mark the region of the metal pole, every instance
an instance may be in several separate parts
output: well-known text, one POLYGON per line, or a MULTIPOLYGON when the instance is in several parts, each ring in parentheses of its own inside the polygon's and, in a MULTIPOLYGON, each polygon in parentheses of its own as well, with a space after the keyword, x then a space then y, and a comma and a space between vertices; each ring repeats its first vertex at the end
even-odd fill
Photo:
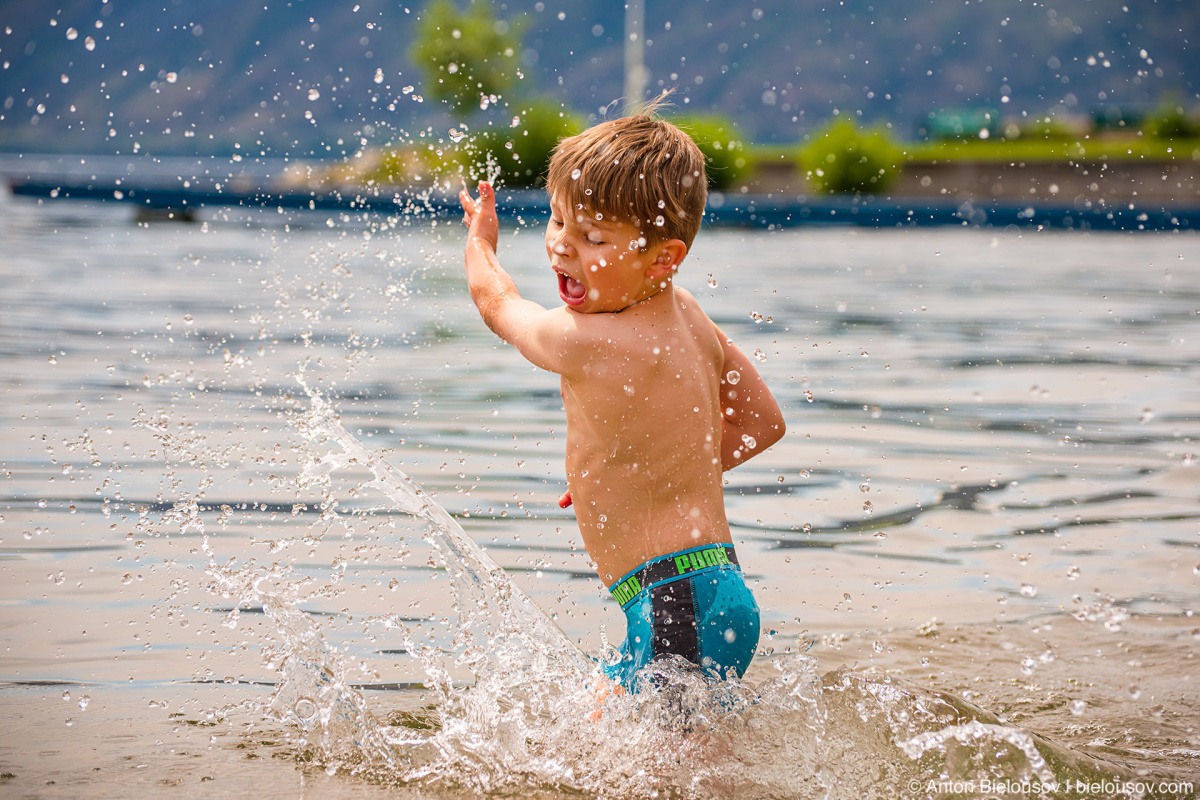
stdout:
POLYGON ((648 78, 648 73, 644 61, 644 13, 643 0, 627 0, 625 8, 624 89, 626 114, 630 112, 643 102, 648 78))

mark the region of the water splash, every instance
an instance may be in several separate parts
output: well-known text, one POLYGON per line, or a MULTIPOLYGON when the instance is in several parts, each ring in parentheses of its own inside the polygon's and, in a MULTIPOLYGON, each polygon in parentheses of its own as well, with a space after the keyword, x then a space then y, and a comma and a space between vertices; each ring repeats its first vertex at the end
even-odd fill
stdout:
MULTIPOLYGON (((435 699, 431 714, 374 711, 352 681, 354 660, 330 643, 300 604, 335 592, 285 565, 240 567, 209 563, 214 590, 240 607, 259 606, 276 628, 266 652, 267 663, 282 676, 265 713, 293 727, 299 755, 332 771, 344 770, 387 782, 437 782, 489 793, 536 785, 605 792, 644 794, 682 790, 686 796, 722 795, 721 787, 764 783, 754 766, 790 753, 789 763, 814 765, 820 725, 819 688, 814 659, 800 655, 776 661, 779 677, 761 686, 735 681, 713 685, 685 665, 663 661, 645 673, 639 693, 624 693, 600 677, 598 661, 581 652, 492 559, 471 540, 454 519, 408 477, 350 436, 324 398, 305 387, 310 407, 292 422, 311 450, 298 484, 329 486, 334 472, 358 467, 370 471, 370 486, 388 498, 392 508, 424 522, 424 534, 450 579, 456 615, 452 653, 418 642, 410 629, 394 615, 382 619, 391 636, 419 661, 435 699), (468 667, 475 678, 474 686, 455 685, 446 662, 452 657, 454 667, 468 667)), ((789 769, 785 784, 794 788, 804 769, 789 769)), ((236 607, 228 621, 236 625, 236 607)))
MULTIPOLYGON (((347 432, 326 400, 306 386, 309 407, 291 420, 308 448, 298 486, 323 486, 327 508, 336 507, 331 478, 340 470, 367 470, 366 485, 387 497, 392 510, 415 517, 449 581, 456 616, 449 649, 420 643, 404 621, 391 614, 377 620, 420 665, 433 703, 420 712, 374 707, 352 679, 358 666, 347 650, 330 643, 300 604, 338 591, 285 565, 239 567, 209 563, 215 591, 238 602, 226 622, 237 625, 237 607, 260 606, 275 628, 265 658, 282 677, 264 712, 293 730, 297 754, 333 772, 342 770, 384 783, 419 783, 489 795, 536 791, 593 793, 602 796, 848 798, 879 792, 898 797, 928 796, 910 788, 937 776, 1018 780, 1124 775, 1120 769, 1071 752, 983 711, 957 696, 910 685, 895 678, 843 668, 820 677, 813 657, 792 653, 775 658, 763 680, 710 683, 680 662, 656 661, 633 694, 617 690, 600 676, 597 660, 582 652, 426 492, 347 432), (475 683, 467 687, 450 676, 453 669, 469 668, 475 683)), ((184 507, 178 525, 190 518, 184 507)))

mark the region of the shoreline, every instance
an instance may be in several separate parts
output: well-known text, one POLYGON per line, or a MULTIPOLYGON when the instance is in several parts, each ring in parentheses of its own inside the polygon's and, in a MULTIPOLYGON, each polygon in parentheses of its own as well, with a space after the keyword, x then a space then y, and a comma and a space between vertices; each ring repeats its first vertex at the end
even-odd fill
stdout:
MULTIPOLYGON (((1108 203, 1129 202, 1187 207, 1200 207, 1200 160, 1150 160, 1014 161, 1008 163, 984 160, 908 161, 887 194, 905 197, 935 197, 968 200, 1046 201, 1071 204, 1080 198, 1094 202, 1102 199, 1108 203)), ((800 169, 793 163, 759 163, 754 174, 735 189, 755 193, 802 193, 808 188, 800 169)))

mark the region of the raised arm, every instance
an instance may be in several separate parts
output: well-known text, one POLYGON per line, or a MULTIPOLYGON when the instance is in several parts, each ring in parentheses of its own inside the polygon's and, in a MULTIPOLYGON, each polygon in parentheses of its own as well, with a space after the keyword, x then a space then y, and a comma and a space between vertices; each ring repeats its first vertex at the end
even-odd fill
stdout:
POLYGON ((468 230, 465 261, 469 292, 485 323, 501 338, 514 346, 532 363, 541 368, 561 374, 578 359, 569 358, 576 326, 565 309, 548 309, 521 296, 515 283, 501 265, 497 257, 498 227, 493 186, 482 181, 479 185, 479 200, 472 199, 467 189, 463 189, 459 196, 468 230))
POLYGON ((722 415, 721 448, 721 463, 723 472, 739 465, 771 446, 784 436, 786 426, 778 404, 750 359, 714 324, 724 351, 724 364, 720 387, 722 415))

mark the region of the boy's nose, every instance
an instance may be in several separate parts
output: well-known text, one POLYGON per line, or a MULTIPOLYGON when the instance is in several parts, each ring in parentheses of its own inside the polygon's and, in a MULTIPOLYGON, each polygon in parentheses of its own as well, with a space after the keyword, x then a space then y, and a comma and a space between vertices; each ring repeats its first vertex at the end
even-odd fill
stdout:
POLYGON ((565 233, 561 231, 556 233, 552 232, 548 234, 548 239, 552 252, 558 255, 569 255, 570 249, 566 241, 565 233))

